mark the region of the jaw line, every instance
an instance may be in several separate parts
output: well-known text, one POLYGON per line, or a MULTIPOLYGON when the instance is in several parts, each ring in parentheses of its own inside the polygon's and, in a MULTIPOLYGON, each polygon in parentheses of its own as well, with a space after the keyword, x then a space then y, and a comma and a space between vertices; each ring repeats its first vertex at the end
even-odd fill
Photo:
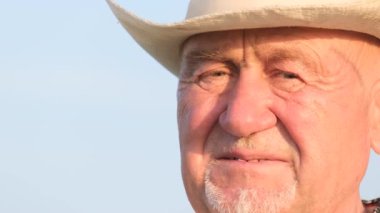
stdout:
POLYGON ((286 208, 295 198, 297 185, 295 178, 293 183, 285 186, 281 189, 277 190, 270 190, 260 187, 247 189, 241 188, 233 189, 232 198, 228 197, 223 191, 211 181, 210 172, 213 163, 210 163, 206 170, 204 180, 204 189, 206 204, 210 211, 210 212, 227 213, 277 213, 281 210, 286 208))

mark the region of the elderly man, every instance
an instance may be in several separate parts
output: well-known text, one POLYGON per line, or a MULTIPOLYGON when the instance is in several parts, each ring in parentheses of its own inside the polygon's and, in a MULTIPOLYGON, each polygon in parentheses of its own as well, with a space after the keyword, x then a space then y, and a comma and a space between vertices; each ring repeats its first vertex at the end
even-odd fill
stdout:
POLYGON ((323 0, 294 1, 216 0, 191 0, 185 22, 169 25, 158 25, 143 21, 109 1, 111 7, 123 25, 142 47, 179 78, 178 93, 178 120, 184 185, 189 199, 196 212, 309 212, 313 213, 328 212, 380 212, 380 201, 362 202, 359 193, 359 185, 365 173, 371 148, 380 154, 380 12, 380 2, 371 0, 338 0, 334 2, 323 0))

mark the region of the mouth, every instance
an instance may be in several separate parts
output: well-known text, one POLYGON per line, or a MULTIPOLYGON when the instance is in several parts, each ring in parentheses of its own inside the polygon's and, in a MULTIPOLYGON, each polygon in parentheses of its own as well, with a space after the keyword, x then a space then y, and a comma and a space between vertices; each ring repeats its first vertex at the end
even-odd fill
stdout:
POLYGON ((270 188, 279 183, 283 183, 284 179, 291 178, 293 177, 292 168, 290 157, 287 157, 286 153, 264 150, 238 149, 237 149, 220 152, 216 155, 212 156, 212 163, 210 163, 209 171, 210 179, 213 183, 222 188, 230 189, 243 188, 254 188, 258 186, 261 186, 270 188))
POLYGON ((244 159, 237 157, 222 157, 217 160, 220 160, 236 161, 240 162, 255 163, 261 163, 259 162, 269 161, 270 159, 244 159))
POLYGON ((286 162, 285 158, 281 157, 279 155, 266 152, 262 152, 249 150, 233 150, 235 151, 224 153, 220 153, 220 155, 215 156, 216 158, 215 159, 219 161, 239 162, 242 163, 259 163, 280 162, 286 162))

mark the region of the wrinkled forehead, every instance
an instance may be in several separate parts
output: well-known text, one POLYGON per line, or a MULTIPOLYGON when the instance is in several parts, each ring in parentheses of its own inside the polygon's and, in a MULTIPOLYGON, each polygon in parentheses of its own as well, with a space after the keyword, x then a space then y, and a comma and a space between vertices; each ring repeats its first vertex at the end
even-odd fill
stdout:
MULTIPOLYGON (((194 67, 203 60, 224 59, 229 58, 237 61, 244 62, 244 52, 245 48, 253 49, 257 57, 264 60, 271 57, 294 58, 302 58, 305 60, 323 60, 324 56, 332 53, 337 55, 344 61, 351 64, 358 70, 362 70, 366 73, 372 72, 367 70, 374 66, 374 62, 379 63, 380 53, 380 40, 372 36, 365 34, 349 31, 308 28, 273 28, 244 30, 224 31, 199 34, 191 37, 185 41, 182 49, 180 74, 189 67, 194 67)), ((371 77, 379 77, 368 74, 371 77)))
MULTIPOLYGON (((359 43, 367 43, 379 47, 380 45, 380 40, 372 36, 361 33, 349 31, 308 28, 298 27, 291 27, 287 28, 272 28, 258 29, 236 30, 228 31, 212 32, 194 35, 186 40, 183 44, 182 49, 182 56, 194 49, 200 50, 207 49, 217 49, 221 51, 236 48, 241 48, 246 44, 260 47, 266 45, 283 45, 304 42, 311 42, 329 45, 333 45, 339 48, 339 41, 343 41, 359 43)), ((343 45, 342 48, 346 48, 343 45)))

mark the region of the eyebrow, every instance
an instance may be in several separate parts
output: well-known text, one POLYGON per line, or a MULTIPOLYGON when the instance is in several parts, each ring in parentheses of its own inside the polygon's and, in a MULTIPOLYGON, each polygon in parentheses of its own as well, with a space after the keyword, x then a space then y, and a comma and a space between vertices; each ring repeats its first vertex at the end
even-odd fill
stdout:
POLYGON ((264 62, 264 66, 270 66, 271 64, 275 64, 283 62, 288 60, 295 61, 299 62, 307 67, 307 73, 316 74, 324 72, 324 68, 322 66, 322 60, 319 54, 313 50, 305 50, 304 48, 300 48, 295 46, 291 47, 273 47, 265 48, 266 50, 257 53, 257 57, 264 62))
POLYGON ((274 48, 269 48, 265 51, 259 51, 256 53, 258 58, 262 61, 265 62, 265 65, 278 63, 282 61, 289 60, 296 60, 301 61, 309 65, 314 65, 313 58, 314 60, 317 56, 317 60, 321 60, 317 54, 309 54, 297 48, 280 48, 276 47, 274 48))
MULTIPOLYGON (((256 57, 262 62, 265 67, 269 66, 270 64, 274 64, 282 62, 282 61, 291 60, 299 61, 312 68, 310 71, 315 72, 321 72, 320 62, 321 60, 318 54, 311 51, 305 51, 299 48, 295 47, 283 47, 270 46, 266 47, 261 47, 257 50, 255 52, 256 57)), ((185 69, 181 69, 180 76, 185 77, 191 77, 203 62, 212 61, 231 64, 235 66, 239 66, 242 64, 233 60, 235 59, 228 57, 223 54, 226 50, 220 48, 212 49, 211 50, 199 49, 192 50, 187 53, 184 53, 181 63, 184 63, 185 69)))
POLYGON ((181 71, 180 75, 184 77, 190 77, 199 67, 202 63, 201 62, 213 61, 217 62, 226 63, 230 63, 234 60, 225 56, 222 49, 218 48, 219 49, 203 50, 196 49, 184 54, 182 58, 181 64, 185 65, 185 69, 181 69, 181 71))
MULTIPOLYGON (((265 61, 269 63, 274 63, 289 59, 301 59, 306 58, 303 56, 304 54, 299 55, 301 54, 297 51, 297 52, 292 51, 291 53, 289 50, 277 49, 275 49, 266 54, 266 59, 265 61)), ((260 55, 259 53, 259 59, 260 57, 261 53, 260 55)))
MULTIPOLYGON (((270 56, 266 61, 266 65, 275 63, 287 60, 296 60, 300 61, 310 67, 309 71, 315 74, 324 74, 324 72, 329 72, 329 68, 322 67, 322 60, 319 54, 314 51, 304 51, 298 48, 290 49, 276 48, 265 53, 270 56)), ((362 78, 359 73, 359 70, 355 63, 348 58, 345 54, 333 46, 329 48, 335 55, 339 57, 344 64, 352 69, 358 77, 361 83, 362 82, 362 78)))

